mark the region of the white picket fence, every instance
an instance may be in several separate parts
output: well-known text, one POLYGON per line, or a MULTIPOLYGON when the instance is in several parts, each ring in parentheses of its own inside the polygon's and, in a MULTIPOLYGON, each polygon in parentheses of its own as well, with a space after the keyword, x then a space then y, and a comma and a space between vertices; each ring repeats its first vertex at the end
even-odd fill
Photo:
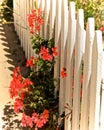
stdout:
MULTIPOLYGON (((55 44, 58 48, 59 56, 55 65, 54 76, 58 80, 60 75, 60 71, 64 66, 67 70, 67 77, 63 79, 61 77, 59 81, 60 84, 56 84, 55 93, 55 97, 58 90, 59 90, 59 111, 61 115, 64 110, 66 115, 72 111, 72 112, 69 116, 69 118, 65 118, 65 124, 64 129, 67 130, 104 130, 104 73, 104 54, 102 46, 102 34, 100 30, 95 30, 94 22, 94 18, 89 18, 86 30, 84 28, 84 11, 80 8, 76 17, 75 4, 74 2, 70 2, 69 9, 68 6, 67 0, 37 0, 38 4, 38 7, 44 11, 44 25, 40 31, 40 35, 46 39, 54 37, 55 39, 55 44), (70 104, 70 109, 65 109, 66 104, 70 104), (83 82, 81 81, 82 73, 83 69, 83 78, 84 76, 83 82), (82 97, 80 95, 82 89, 82 97)), ((27 14, 29 14, 34 7, 34 0, 14 0, 14 21, 15 29, 18 35, 27 58, 29 58, 35 54, 31 47, 30 35, 29 34, 29 29, 27 21, 27 14)))

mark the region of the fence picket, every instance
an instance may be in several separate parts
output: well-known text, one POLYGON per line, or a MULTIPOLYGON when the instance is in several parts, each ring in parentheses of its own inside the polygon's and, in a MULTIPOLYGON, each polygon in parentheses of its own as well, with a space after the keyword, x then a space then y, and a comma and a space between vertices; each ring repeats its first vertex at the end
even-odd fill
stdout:
MULTIPOLYGON (((73 78, 73 71, 74 67, 73 69, 74 65, 73 67, 74 63, 74 50, 75 44, 76 30, 76 26, 75 11, 75 3, 73 2, 70 3, 69 12, 69 16, 68 21, 69 19, 68 24, 68 32, 67 47, 67 52, 66 59, 67 57, 66 64, 67 72, 68 74, 66 78, 66 85, 65 100, 65 104, 69 103, 68 104, 70 105, 71 109, 72 109, 72 86, 73 88, 72 83, 74 79, 73 78)), ((70 130, 71 128, 71 124, 70 120, 71 116, 70 115, 68 119, 65 118, 65 130, 70 130)), ((65 109, 65 115, 69 114, 71 111, 72 110, 67 109, 65 109)))
POLYGON ((78 11, 78 15, 76 29, 77 29, 75 45, 75 61, 74 76, 74 88, 73 101, 73 105, 72 120, 72 130, 79 130, 79 126, 80 114, 80 98, 81 82, 81 75, 82 71, 81 73, 82 69, 81 71, 82 65, 83 49, 83 44, 85 44, 85 39, 82 38, 85 37, 84 26, 84 21, 82 20, 84 20, 83 16, 84 18, 83 10, 81 9, 79 10, 78 11))
POLYGON ((20 38, 20 28, 19 24, 20 18, 20 12, 19 14, 20 8, 20 0, 18 0, 17 6, 18 4, 17 9, 17 30, 19 38, 20 38))
POLYGON ((25 12, 24 19, 24 42, 25 46, 24 44, 25 48, 25 55, 27 59, 28 57, 28 37, 27 33, 28 35, 27 29, 28 31, 27 20, 28 22, 27 18, 28 12, 27 10, 28 4, 27 0, 25 2, 25 10, 24 14, 25 12))
POLYGON ((101 73, 102 57, 103 52, 102 47, 102 33, 100 31, 96 31, 95 33, 94 42, 92 54, 92 69, 91 78, 90 93, 90 103, 89 118, 89 130, 99 130, 99 120, 100 116, 99 118, 100 110, 100 98, 101 82, 101 73))
POLYGON ((20 23, 20 33, 21 45, 25 51, 24 40, 24 28, 23 30, 24 26, 24 10, 22 10, 22 6, 23 7, 25 3, 24 0, 22 0, 20 6, 20 20, 21 18, 20 23))
POLYGON ((102 65, 102 77, 101 90, 101 102, 100 115, 100 125, 99 130, 103 130, 104 128, 104 121, 103 123, 104 119, 104 52, 103 52, 102 65))
POLYGON ((89 17, 88 22, 86 33, 86 41, 85 48, 84 63, 84 70, 83 75, 84 77, 83 82, 83 86, 82 90, 83 88, 82 95, 82 104, 81 109, 82 107, 81 114, 81 126, 80 130, 88 130, 88 117, 89 107, 88 109, 89 103, 89 89, 91 72, 91 68, 92 54, 92 48, 94 37, 94 18, 90 18, 89 17))
MULTIPOLYGON (((66 52, 65 54, 66 50, 66 45, 67 37, 68 27, 67 29, 68 25, 68 7, 67 0, 62 0, 62 8, 61 12, 62 10, 61 15, 62 13, 61 18, 61 22, 63 23, 60 23, 64 26, 61 26, 61 44, 60 59, 61 57, 60 62, 60 71, 64 66, 65 68, 65 58, 66 52)), ((60 78, 60 85, 59 100, 59 111, 61 115, 64 111, 65 103, 65 90, 64 92, 65 88, 65 79, 60 78)))
POLYGON ((55 97, 57 97, 57 93, 59 89, 59 84, 60 70, 59 64, 60 62, 60 49, 61 35, 61 8, 58 8, 62 6, 62 0, 56 0, 56 12, 55 27, 55 46, 57 47, 58 53, 59 53, 57 58, 56 61, 54 68, 54 78, 57 79, 57 84, 55 81, 55 97))

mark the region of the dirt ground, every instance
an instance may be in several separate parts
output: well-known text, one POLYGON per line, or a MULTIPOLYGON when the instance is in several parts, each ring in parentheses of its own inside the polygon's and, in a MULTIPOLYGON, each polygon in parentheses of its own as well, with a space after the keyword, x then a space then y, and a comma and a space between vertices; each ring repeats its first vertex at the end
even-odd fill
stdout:
POLYGON ((23 130, 20 123, 20 117, 15 114, 13 110, 13 104, 10 98, 9 92, 9 88, 10 82, 12 78, 13 69, 17 66, 19 66, 21 67, 21 71, 23 75, 24 76, 28 75, 29 69, 28 70, 25 66, 26 59, 25 58, 25 54, 20 44, 19 39, 14 29, 14 28, 13 24, 9 24, 3 25, 2 24, 0 20, 0 130, 23 130))

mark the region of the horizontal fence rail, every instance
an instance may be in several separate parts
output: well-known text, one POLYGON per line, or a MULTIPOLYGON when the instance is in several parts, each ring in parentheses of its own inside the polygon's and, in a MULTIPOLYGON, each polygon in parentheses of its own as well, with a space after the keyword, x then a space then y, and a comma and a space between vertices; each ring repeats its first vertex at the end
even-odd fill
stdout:
MULTIPOLYGON (((104 85, 104 54, 102 44, 102 34, 100 30, 95 30, 94 18, 88 18, 87 27, 85 31, 84 24, 84 10, 79 8, 77 15, 75 9, 75 3, 70 1, 69 7, 67 0, 36 0, 38 8, 40 8, 44 13, 44 23, 39 32, 40 36, 46 39, 55 38, 55 46, 57 46, 59 54, 54 67, 54 78, 58 79, 58 83, 56 84, 55 93, 55 97, 57 97, 57 93, 59 90, 59 112, 61 115, 64 111, 66 115, 70 113, 69 118, 65 118, 64 129, 67 130, 104 130, 104 85), (60 70, 64 67, 67 71, 67 77, 63 79, 58 77, 60 77, 60 70), (65 104, 69 104, 70 109, 65 109, 65 104)), ((34 0, 13 0, 14 14, 14 23, 15 29, 18 35, 21 42, 21 46, 22 46, 25 52, 26 58, 29 59, 30 57, 35 55, 33 50, 32 50, 30 37, 29 33, 29 28, 27 20, 27 16, 31 11, 34 7, 34 0)))

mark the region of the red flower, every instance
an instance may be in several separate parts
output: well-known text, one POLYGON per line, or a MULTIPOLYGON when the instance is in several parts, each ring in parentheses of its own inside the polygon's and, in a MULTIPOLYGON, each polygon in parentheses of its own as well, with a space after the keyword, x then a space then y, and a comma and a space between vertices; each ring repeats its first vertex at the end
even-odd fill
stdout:
POLYGON ((22 118, 22 126, 25 126, 23 127, 29 126, 31 129, 33 126, 32 118, 29 116, 25 115, 25 113, 23 113, 22 118))
POLYGON ((15 75, 12 80, 10 84, 10 89, 9 90, 11 98, 12 98, 18 95, 18 93, 22 87, 21 82, 22 78, 21 75, 16 74, 18 75, 17 77, 15 72, 15 75))
POLYGON ((99 29, 103 32, 104 31, 104 27, 102 27, 99 29))
POLYGON ((26 93, 20 93, 19 96, 22 101, 24 100, 25 94, 26 93))
POLYGON ((26 67, 30 67, 28 66, 32 67, 34 64, 34 59, 36 58, 32 57, 28 60, 27 59, 26 66, 26 67))
POLYGON ((19 110, 23 110, 24 106, 23 102, 18 98, 16 98, 14 104, 14 110, 17 114, 19 111, 19 110))
MULTIPOLYGON (((11 98, 18 96, 20 93, 21 95, 21 93, 24 88, 31 86, 29 85, 33 85, 33 82, 28 79, 29 78, 23 79, 22 77, 20 73, 20 72, 19 68, 15 68, 13 74, 13 78, 10 84, 9 90, 11 98)), ((27 88, 27 89, 28 89, 29 88, 27 88)))
POLYGON ((63 78, 67 77, 66 68, 62 68, 61 73, 61 77, 63 78))
POLYGON ((52 48, 53 56, 58 56, 57 47, 53 47, 55 48, 52 48))
POLYGON ((43 120, 39 119, 38 119, 36 123, 36 127, 38 128, 42 128, 44 125, 43 120))
POLYGON ((49 52, 48 48, 44 47, 41 47, 40 51, 40 55, 43 60, 46 60, 51 61, 53 57, 53 56, 49 54, 49 52))
POLYGON ((36 124, 39 118, 39 114, 35 113, 33 113, 32 116, 32 121, 36 124))
POLYGON ((45 109, 44 108, 43 115, 48 118, 49 116, 49 111, 45 109))
POLYGON ((40 52, 41 55, 46 54, 49 52, 48 48, 44 47, 41 47, 40 52))
POLYGON ((27 78, 26 79, 25 78, 23 82, 22 85, 23 83, 23 88, 26 87, 27 87, 34 84, 32 81, 27 78))
POLYGON ((34 123, 35 123, 37 128, 42 128, 44 125, 45 124, 47 123, 49 115, 49 111, 45 109, 42 114, 43 115, 36 114, 38 113, 33 113, 32 115, 32 119, 34 123))

